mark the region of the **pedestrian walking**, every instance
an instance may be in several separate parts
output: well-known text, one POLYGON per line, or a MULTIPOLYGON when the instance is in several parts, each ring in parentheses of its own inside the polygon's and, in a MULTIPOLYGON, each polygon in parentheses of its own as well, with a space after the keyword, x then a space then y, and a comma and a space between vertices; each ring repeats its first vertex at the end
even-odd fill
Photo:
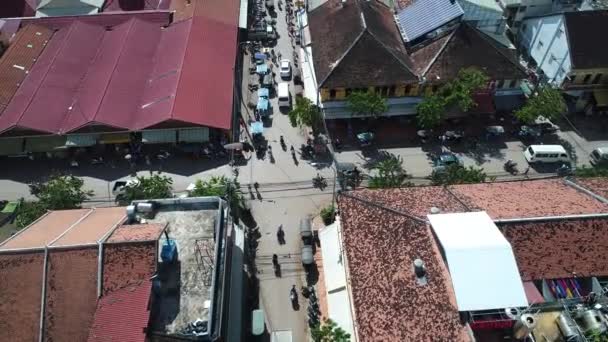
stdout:
POLYGON ((524 174, 527 178, 528 174, 528 173, 530 169, 529 165, 525 170, 524 173, 524 174))

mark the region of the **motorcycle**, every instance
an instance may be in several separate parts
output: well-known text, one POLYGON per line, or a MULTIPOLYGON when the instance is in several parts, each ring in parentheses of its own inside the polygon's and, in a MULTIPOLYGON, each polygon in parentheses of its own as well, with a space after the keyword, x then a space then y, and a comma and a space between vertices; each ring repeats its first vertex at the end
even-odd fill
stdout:
POLYGON ((282 148, 284 152, 285 151, 287 150, 286 144, 284 140, 284 138, 281 134, 280 138, 280 142, 281 148, 282 148))
POLYGON ((507 160, 509 161, 505 162, 504 167, 505 171, 509 172, 510 174, 514 175, 518 174, 517 163, 512 161, 513 160, 507 160))
POLYGON ((299 308, 298 296, 297 292, 296 287, 297 286, 293 285, 290 291, 290 300, 292 304, 293 309, 296 310, 299 308))
POLYGON ((317 172, 317 176, 313 178, 313 187, 320 189, 322 192, 327 186, 327 180, 322 176, 318 173, 317 172))

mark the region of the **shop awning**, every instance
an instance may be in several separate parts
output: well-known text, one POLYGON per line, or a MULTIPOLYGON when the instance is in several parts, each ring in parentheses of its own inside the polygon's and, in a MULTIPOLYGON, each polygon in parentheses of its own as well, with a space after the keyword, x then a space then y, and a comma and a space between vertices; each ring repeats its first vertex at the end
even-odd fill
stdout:
POLYGON ((142 142, 146 144, 167 143, 176 143, 176 130, 159 130, 157 131, 142 131, 142 142))
POLYGON ((99 139, 99 142, 103 144, 114 144, 127 143, 131 140, 130 139, 129 133, 115 133, 111 134, 102 134, 99 139))
POLYGON ((595 100, 596 100, 596 105, 599 107, 608 107, 608 90, 594 90, 593 92, 595 100))
POLYGON ((22 154, 24 146, 24 138, 9 138, 5 139, 0 139, 0 155, 5 156, 22 154))
POLYGON ((26 138, 25 151, 28 152, 50 152, 61 148, 65 148, 66 136, 50 136, 48 137, 44 137, 26 138))
POLYGON ((182 129, 178 130, 179 142, 205 142, 209 140, 209 129, 205 127, 199 127, 201 128, 182 129))
POLYGON ((96 134, 76 134, 72 135, 66 135, 66 141, 65 145, 69 147, 83 147, 92 146, 96 144, 99 136, 96 134))

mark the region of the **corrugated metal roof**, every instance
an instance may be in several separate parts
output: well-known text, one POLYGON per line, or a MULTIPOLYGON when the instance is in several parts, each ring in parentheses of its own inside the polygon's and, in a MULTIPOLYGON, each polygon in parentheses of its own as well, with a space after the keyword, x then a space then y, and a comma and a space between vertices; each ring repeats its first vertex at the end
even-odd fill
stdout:
POLYGON ((99 300, 95 314, 94 321, 91 327, 88 338, 88 342, 127 341, 132 342, 145 341, 145 333, 144 329, 147 327, 149 318, 148 304, 151 291, 151 282, 145 281, 140 284, 141 285, 128 287, 113 292, 104 296, 99 300))
POLYGON ((93 15, 97 20, 79 17, 56 20, 43 20, 39 22, 57 30, 27 77, 0 118, 0 133, 16 127, 47 133, 66 134, 90 124, 103 125, 113 129, 140 130, 171 120, 193 124, 227 129, 231 127, 234 73, 233 69, 237 48, 238 0, 206 0, 195 2, 196 10, 193 18, 167 27, 158 21, 141 19, 139 15, 127 16, 118 13, 119 20, 112 15, 93 15))
POLYGON ((397 15, 397 19, 403 37, 406 42, 411 41, 442 26, 450 21, 463 15, 464 12, 458 2, 454 0, 418 0, 402 10, 397 15))

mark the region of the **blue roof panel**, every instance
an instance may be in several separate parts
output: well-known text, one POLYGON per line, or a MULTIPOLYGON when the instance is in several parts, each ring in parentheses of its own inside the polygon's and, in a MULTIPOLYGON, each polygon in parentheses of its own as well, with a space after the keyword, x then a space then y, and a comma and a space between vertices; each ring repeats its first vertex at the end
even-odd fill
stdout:
POLYGON ((398 23, 405 42, 409 42, 430 32, 438 28, 452 20, 464 14, 463 10, 457 1, 445 0, 415 0, 412 4, 400 11, 397 15, 398 23))

